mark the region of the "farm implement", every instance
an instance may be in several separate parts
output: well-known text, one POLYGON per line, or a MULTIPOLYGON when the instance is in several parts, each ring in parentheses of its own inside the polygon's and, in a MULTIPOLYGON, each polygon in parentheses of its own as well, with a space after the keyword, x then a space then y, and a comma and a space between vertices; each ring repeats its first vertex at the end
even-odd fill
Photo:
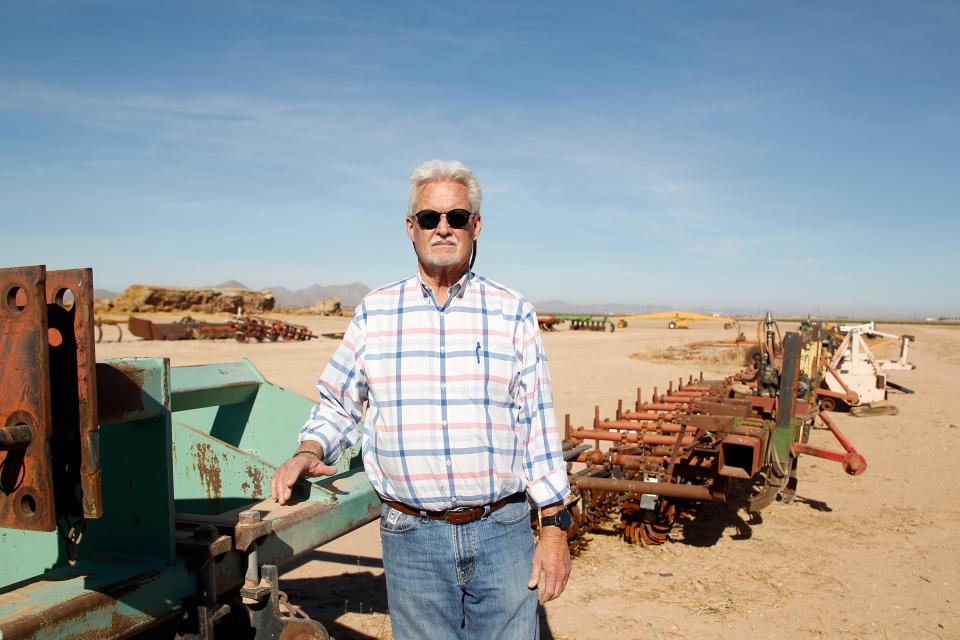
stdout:
POLYGON ((796 494, 798 461, 803 454, 839 462, 848 475, 861 475, 868 464, 827 415, 818 412, 816 390, 823 376, 820 327, 815 325, 803 333, 787 333, 782 339, 771 316, 761 322, 763 339, 753 367, 722 380, 694 379, 671 381, 663 394, 655 388, 646 402, 639 388, 632 409, 626 410, 621 400, 614 419, 601 420, 598 406, 591 426, 575 428, 567 415, 564 433, 564 458, 578 466, 568 474, 573 490, 570 506, 577 527, 570 535, 575 551, 581 539, 577 534, 587 532, 611 516, 618 516, 623 538, 632 543, 660 544, 666 541, 677 520, 693 518, 699 504, 721 501, 757 513, 778 499, 789 504, 796 494), (825 449, 808 443, 816 420, 833 434, 841 450, 825 449))
POLYGON ((572 316, 560 316, 560 318, 569 321, 571 330, 608 331, 613 332, 616 328, 616 324, 607 316, 574 315, 572 316))
POLYGON ((725 316, 713 315, 684 311, 667 311, 642 314, 637 314, 620 316, 617 321, 617 326, 625 329, 628 325, 627 320, 636 319, 646 320, 659 319, 668 320, 667 328, 672 330, 677 329, 690 329, 690 321, 723 321, 725 329, 736 329, 739 334, 740 324, 737 319, 725 316))
POLYGON ((133 335, 148 340, 228 339, 233 338, 240 342, 245 342, 249 340, 275 342, 280 339, 287 340, 305 341, 316 337, 308 327, 277 320, 271 320, 253 316, 243 315, 222 323, 214 323, 195 320, 188 316, 177 322, 161 323, 138 317, 129 317, 128 328, 133 335))
POLYGON ((270 477, 286 457, 312 401, 269 383, 248 361, 172 368, 167 359, 148 357, 95 361, 92 271, 88 269, 52 271, 36 266, 0 270, 0 517, 0 639, 123 638, 144 634, 150 637, 196 639, 233 638, 326 640, 329 636, 322 625, 298 613, 279 589, 278 566, 378 517, 381 503, 362 470, 358 446, 339 458, 336 475, 315 482, 299 481, 291 504, 280 506, 268 499, 270 477))
POLYGON ((608 331, 613 332, 616 328, 616 324, 606 316, 601 316, 582 314, 549 314, 538 317, 538 322, 541 330, 548 331, 555 331, 558 325, 569 322, 570 330, 608 331))

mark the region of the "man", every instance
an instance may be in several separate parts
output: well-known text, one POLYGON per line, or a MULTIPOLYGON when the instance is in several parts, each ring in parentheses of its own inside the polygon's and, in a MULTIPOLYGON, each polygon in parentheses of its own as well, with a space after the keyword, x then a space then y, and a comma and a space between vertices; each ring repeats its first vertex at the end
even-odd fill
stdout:
POLYGON ((420 262, 417 275, 370 292, 357 308, 343 340, 317 383, 321 398, 300 433, 300 449, 275 472, 270 495, 284 504, 298 478, 333 474, 336 458, 361 436, 365 471, 382 499, 381 536, 393 635, 397 638, 538 638, 537 587, 543 573, 540 603, 559 597, 569 576, 570 560, 565 531, 570 521, 562 503, 569 490, 552 401, 549 376, 534 310, 519 294, 471 271, 481 227, 481 191, 474 174, 459 162, 430 161, 417 168, 412 176, 405 228, 420 262), (541 535, 535 549, 529 524, 529 502, 540 509, 541 535))

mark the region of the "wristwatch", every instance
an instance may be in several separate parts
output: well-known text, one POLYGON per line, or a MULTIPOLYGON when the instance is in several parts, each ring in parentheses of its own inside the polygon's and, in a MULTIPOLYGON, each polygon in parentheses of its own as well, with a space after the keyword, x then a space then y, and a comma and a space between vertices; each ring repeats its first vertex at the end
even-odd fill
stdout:
POLYGON ((552 515, 548 516, 542 516, 540 520, 541 527, 550 526, 556 526, 565 532, 572 526, 573 522, 571 514, 564 508, 552 515))

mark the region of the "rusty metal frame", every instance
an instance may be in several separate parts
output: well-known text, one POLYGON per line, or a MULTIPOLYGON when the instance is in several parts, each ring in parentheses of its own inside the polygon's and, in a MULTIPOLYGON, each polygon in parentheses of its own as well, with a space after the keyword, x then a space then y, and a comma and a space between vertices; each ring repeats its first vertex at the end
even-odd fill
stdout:
MULTIPOLYGON (((585 463, 585 469, 568 468, 569 483, 575 487, 569 508, 578 514, 577 530, 589 530, 612 513, 619 510, 623 534, 627 541, 662 544, 677 518, 694 503, 707 500, 728 501, 757 512, 778 497, 787 503, 795 497, 798 455, 805 454, 840 462, 847 473, 859 476, 866 468, 866 461, 826 415, 818 412, 812 383, 801 389, 801 363, 805 344, 816 344, 817 334, 787 332, 777 349, 770 345, 766 367, 774 372, 773 383, 761 378, 759 366, 721 380, 707 381, 690 376, 687 383, 670 381, 663 394, 655 387, 648 403, 638 387, 633 411, 624 411, 624 400, 617 401, 616 420, 601 419, 599 406, 595 406, 592 426, 574 428, 568 414, 564 424, 564 445, 568 463, 585 463), (807 444, 808 435, 818 414, 844 450, 832 451, 807 444), (760 395, 760 385, 774 394, 760 395), (609 448, 601 448, 601 442, 610 442, 609 448)), ((574 551, 582 547, 583 539, 570 538, 574 551)), ((819 370, 807 376, 814 381, 822 374, 819 370)))
POLYGON ((51 372, 51 397, 53 422, 61 428, 76 426, 77 431, 53 433, 53 459, 55 467, 54 485, 58 485, 57 508, 61 514, 98 518, 103 515, 99 447, 99 422, 97 412, 94 300, 92 268, 47 271, 46 293, 51 372), (80 504, 76 504, 75 484, 81 487, 80 504))
POLYGON ((53 531, 56 527, 52 468, 49 455, 49 444, 52 434, 50 374, 47 317, 45 294, 46 269, 39 266, 0 269, 0 386, 6 391, 0 398, 0 430, 27 424, 30 430, 29 443, 0 451, 0 527, 38 531, 53 531))
POLYGON ((0 405, 0 428, 9 433, 18 432, 18 439, 0 438, 0 504, 0 527, 40 531, 56 530, 57 515, 97 518, 102 514, 94 343, 93 285, 91 269, 48 271, 43 265, 0 270, 0 368, 0 384, 6 390, 0 405))

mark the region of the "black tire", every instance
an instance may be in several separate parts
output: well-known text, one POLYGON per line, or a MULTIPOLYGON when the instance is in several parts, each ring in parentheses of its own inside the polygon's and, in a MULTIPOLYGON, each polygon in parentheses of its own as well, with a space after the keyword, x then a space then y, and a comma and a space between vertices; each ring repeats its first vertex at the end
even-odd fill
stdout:
POLYGON ((670 321, 667 326, 668 329, 672 330, 677 329, 678 324, 674 321, 670 321))

